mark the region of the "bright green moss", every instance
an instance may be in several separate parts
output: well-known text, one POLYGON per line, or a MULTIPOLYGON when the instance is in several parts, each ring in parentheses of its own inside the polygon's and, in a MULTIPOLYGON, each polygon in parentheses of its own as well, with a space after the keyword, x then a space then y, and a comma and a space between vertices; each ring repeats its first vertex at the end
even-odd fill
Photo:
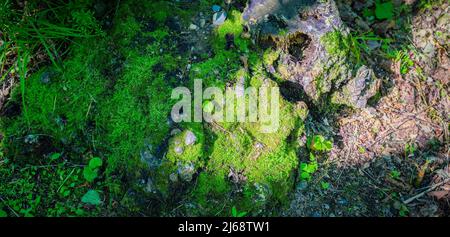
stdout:
MULTIPOLYGON (((268 134, 262 132, 261 128, 262 124, 258 122, 233 123, 225 122, 212 126, 216 138, 212 146, 212 150, 205 168, 206 171, 221 177, 228 175, 231 171, 243 174, 246 178, 245 183, 249 185, 247 191, 244 195, 239 195, 232 199, 229 203, 238 204, 242 209, 253 210, 256 201, 263 206, 270 198, 274 198, 279 202, 286 199, 286 195, 293 181, 292 176, 294 171, 298 166, 298 159, 296 153, 296 145, 290 144, 288 138, 291 134, 295 138, 303 132, 303 122, 307 113, 304 108, 299 108, 280 98, 280 127, 276 132, 268 134), (259 195, 257 190, 251 185, 258 183, 270 189, 277 189, 277 193, 273 195, 266 193, 264 201, 257 201, 259 195)), ((253 76, 251 84, 256 84, 260 86, 268 82, 271 87, 276 85, 274 82, 265 80, 261 77, 253 76)))
POLYGON ((145 143, 154 147, 158 146, 169 131, 168 118, 171 109, 170 86, 168 85, 163 73, 155 74, 150 73, 154 65, 159 62, 159 58, 151 56, 139 56, 133 55, 128 59, 129 63, 121 79, 117 82, 114 95, 100 107, 102 108, 99 119, 102 125, 103 123, 107 132, 108 142, 111 146, 112 153, 109 159, 109 165, 108 169, 112 171, 120 167, 124 168, 130 171, 136 171, 135 166, 139 167, 137 164, 139 157, 140 150, 144 148, 145 143))
POLYGON ((322 36, 321 40, 322 44, 324 44, 325 48, 329 54, 334 55, 342 55, 346 50, 344 49, 348 48, 348 47, 346 43, 346 39, 342 34, 341 32, 336 30, 328 33, 323 36, 322 36))
POLYGON ((203 172, 198 176, 197 183, 194 193, 194 197, 203 210, 200 212, 213 214, 215 215, 223 211, 226 205, 229 201, 226 197, 231 188, 229 182, 225 180, 225 176, 220 174, 214 174, 203 172))
POLYGON ((265 65, 273 65, 275 61, 279 58, 281 51, 279 50, 267 49, 264 53, 263 57, 263 61, 265 65))
POLYGON ((344 58, 348 61, 352 62, 356 64, 361 64, 361 50, 362 52, 361 46, 353 35, 349 34, 345 34, 338 30, 336 30, 326 34, 320 39, 322 44, 324 45, 326 50, 330 55, 335 57, 344 58))
POLYGON ((224 23, 217 28, 217 36, 214 42, 213 47, 216 52, 222 50, 226 43, 226 35, 231 33, 234 37, 236 46, 240 52, 246 53, 249 51, 249 47, 250 41, 241 37, 243 30, 243 23, 242 14, 238 11, 233 10, 229 13, 228 18, 224 23))
MULTIPOLYGON (((59 73, 52 67, 44 69, 39 72, 34 74, 24 83, 22 88, 15 87, 16 93, 23 102, 22 114, 14 119, 2 118, 2 129, 6 135, 12 138, 11 145, 17 145, 15 139, 28 135, 40 134, 51 139, 55 144, 67 144, 76 143, 80 145, 84 142, 79 140, 80 136, 82 137, 89 121, 94 119, 95 108, 102 95, 105 90, 107 81, 102 76, 100 72, 104 66, 99 64, 98 57, 103 56, 102 51, 105 47, 105 41, 101 40, 99 42, 83 41, 83 44, 73 48, 72 56, 63 63, 63 72, 59 73)), ((8 150, 13 153, 18 152, 23 149, 10 147, 8 150)))
MULTIPOLYGON (((271 86, 277 85, 267 77, 265 66, 273 64, 278 57, 278 52, 250 52, 251 41, 241 37, 243 23, 239 12, 231 11, 226 22, 217 28, 211 42, 214 53, 211 59, 192 64, 188 82, 181 81, 171 74, 177 69, 186 68, 187 60, 182 54, 179 58, 170 40, 174 33, 163 25, 171 16, 166 13, 172 10, 183 17, 195 15, 196 11, 181 11, 173 3, 162 1, 141 2, 129 0, 121 3, 115 16, 111 37, 103 40, 92 40, 72 45, 73 53, 64 62, 65 71, 51 77, 50 83, 42 83, 41 79, 46 71, 51 71, 51 67, 34 74, 26 81, 22 114, 14 119, 2 118, 2 129, 9 140, 5 141, 5 153, 11 157, 23 152, 23 137, 30 134, 40 134, 50 138, 52 149, 59 149, 71 154, 74 149, 81 158, 86 154, 97 154, 106 160, 106 171, 97 182, 105 182, 108 191, 109 203, 118 203, 130 213, 144 211, 137 196, 143 193, 146 198, 158 199, 157 211, 174 208, 170 202, 179 204, 178 196, 201 206, 198 212, 202 215, 228 215, 231 207, 256 214, 273 198, 275 203, 282 202, 292 184, 292 171, 298 166, 295 139, 303 130, 303 122, 306 112, 280 97, 280 127, 274 134, 261 133, 262 124, 229 122, 213 124, 191 123, 176 125, 184 131, 171 137, 170 110, 175 102, 170 99, 172 88, 185 83, 192 85, 194 79, 203 79, 203 87, 216 86, 221 87, 245 80, 245 84, 258 88, 267 83, 271 86), (193 164, 196 172, 192 181, 186 180, 180 182, 180 164, 193 164), (151 168, 141 158, 144 149, 161 162, 160 166, 151 168), (196 135, 197 141, 191 145, 185 145, 185 137, 188 130, 196 135), (227 34, 233 34, 236 47, 225 51, 227 34), (231 171, 244 177, 236 183, 230 182, 234 178, 229 176, 231 171), (156 29, 146 32, 143 23, 157 24, 156 29), (110 55, 111 49, 116 49, 120 54, 120 60, 110 55), (178 145, 183 152, 175 152, 178 145), (249 68, 243 62, 246 56, 249 68), (121 65, 111 62, 118 60, 121 65)), ((21 103, 22 95, 17 88, 14 99, 21 103)), ((36 154, 40 159, 46 154, 36 154)))

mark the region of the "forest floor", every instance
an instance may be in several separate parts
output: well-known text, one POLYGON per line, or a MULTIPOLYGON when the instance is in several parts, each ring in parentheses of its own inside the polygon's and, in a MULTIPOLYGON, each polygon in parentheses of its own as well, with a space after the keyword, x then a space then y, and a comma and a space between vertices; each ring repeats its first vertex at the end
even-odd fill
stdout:
MULTIPOLYGON (((412 41, 405 52, 411 60, 412 69, 406 73, 401 72, 402 62, 374 56, 370 62, 371 68, 377 68, 378 74, 384 77, 382 98, 373 105, 354 114, 332 118, 322 117, 322 128, 335 136, 338 145, 333 148, 329 160, 324 162, 325 169, 320 170, 319 179, 311 185, 303 184, 296 193, 296 197, 286 215, 293 216, 449 216, 449 188, 448 182, 449 174, 448 117, 450 105, 448 95, 440 96, 440 87, 449 83, 450 64, 447 44, 440 45, 433 35, 440 30, 439 19, 450 13, 449 4, 437 5, 412 16, 410 29, 383 26, 383 35, 392 35, 412 41), (446 145, 436 147, 433 142, 446 141, 446 145), (330 183, 330 188, 324 190, 320 182, 330 183)), ((347 1, 339 1, 340 12, 349 27, 357 31, 362 26, 376 28, 377 24, 361 21, 360 11, 361 5, 355 0, 352 5, 347 1)), ((405 14, 404 19, 411 17, 405 14)))
MULTIPOLYGON (((175 15, 156 15, 132 18, 127 15, 136 10, 129 6, 113 8, 101 22, 102 27, 110 29, 108 39, 90 43, 76 51, 82 56, 63 61, 69 66, 76 65, 67 78, 74 81, 80 80, 79 86, 63 79, 60 87, 54 86, 51 65, 54 58, 48 56, 48 46, 38 48, 32 56, 28 75, 34 75, 44 85, 31 85, 31 100, 41 101, 47 108, 36 106, 31 102, 25 106, 20 68, 19 53, 8 54, 2 63, 0 97, 0 113, 5 119, 0 135, 5 146, 1 151, 1 160, 0 211, 12 216, 29 215, 162 215, 166 216, 193 215, 229 215, 229 207, 233 216, 238 215, 235 202, 225 203, 223 208, 211 207, 199 210, 183 196, 163 199, 154 195, 157 178, 141 170, 126 170, 126 175, 113 171, 117 166, 128 167, 128 162, 120 159, 133 153, 151 166, 154 161, 169 155, 175 138, 186 127, 178 127, 165 121, 165 113, 170 111, 170 103, 162 96, 172 87, 188 84, 195 73, 207 68, 209 74, 221 75, 237 71, 247 61, 239 55, 243 52, 226 54, 228 61, 216 63, 212 57, 217 54, 216 28, 211 21, 211 4, 208 0, 202 8, 180 1, 175 15), (53 114, 59 107, 66 114, 47 124, 47 116, 32 118, 31 124, 25 111, 53 114), (16 158, 35 157, 30 153, 51 159, 50 163, 35 162, 23 166, 16 158), (53 95, 63 95, 67 102, 57 108, 56 97, 39 96, 39 89, 53 95), (105 173, 101 163, 91 167, 92 160, 103 155, 110 156, 105 173), (83 53, 96 48, 111 53, 106 59, 83 53), (158 113, 160 121, 152 121, 145 117, 147 110, 158 113), (47 189, 57 190, 53 200, 44 200, 47 189), (104 197, 99 201, 91 190, 100 190, 104 197), (151 81, 138 75, 148 73, 149 67, 152 72, 151 81), (142 106, 151 98, 161 105, 142 106), (88 105, 78 113, 70 111, 79 105, 88 105), (120 187, 119 182, 134 182, 127 188, 120 187), (105 136, 108 142, 97 141, 93 136, 105 136), (90 85, 89 76, 99 81, 98 85, 90 85), (86 175, 86 171, 96 173, 90 181, 86 175), (89 92, 78 94, 78 88, 88 88, 89 92), (89 67, 98 64, 104 65, 97 70, 89 67), (24 142, 11 138, 25 136, 24 142), (132 114, 134 119, 123 119, 127 114, 132 114), (5 70, 13 65, 17 72, 5 70), (41 130, 53 136, 37 134, 41 130), (57 182, 46 180, 46 177, 56 178, 57 182), (137 146, 142 144, 148 147, 148 151, 137 146), (121 161, 113 165, 112 157, 121 161), (210 65, 223 67, 211 70, 210 65), (25 130, 24 125, 36 126, 25 130), (99 208, 105 202, 106 208, 99 208), (142 196, 137 190, 144 191, 142 196)), ((340 16, 362 45, 362 58, 382 81, 381 90, 365 108, 354 111, 340 111, 334 114, 322 113, 311 108, 304 124, 305 131, 296 142, 304 145, 309 136, 320 134, 333 141, 333 147, 326 157, 318 160, 318 168, 311 180, 296 180, 285 205, 270 206, 263 212, 253 211, 254 215, 309 216, 450 216, 449 116, 450 100, 448 93, 450 66, 448 35, 450 24, 450 2, 431 3, 427 1, 404 0, 392 1, 403 8, 394 19, 374 20, 375 1, 336 0, 340 16), (384 48, 387 39, 391 40, 388 48, 384 48)), ((171 187, 166 192, 186 192, 200 202, 204 191, 224 198, 210 190, 197 190, 202 176, 189 174, 188 182, 195 179, 195 184, 177 183, 184 173, 178 168, 175 188, 171 187)), ((233 193, 243 193, 241 184, 248 178, 231 169, 227 178, 231 180, 233 193)), ((191 127, 200 142, 217 137, 218 131, 230 129, 212 125, 201 136, 191 127)), ((242 11, 245 6, 241 1, 233 1, 233 10, 242 11)), ((214 153, 211 143, 204 141, 205 153, 214 153)), ((239 41, 234 47, 248 50, 246 41, 239 41)), ((210 170, 214 168, 195 164, 195 169, 210 170)), ((206 175, 206 185, 220 185, 212 182, 206 175)), ((64 51, 69 43, 65 42, 58 50, 64 51)), ((172 10, 162 3, 164 11, 172 10)), ((225 85, 221 80, 212 84, 225 85)), ((204 206, 218 206, 213 202, 204 206)), ((198 148, 185 146, 186 150, 198 148)))

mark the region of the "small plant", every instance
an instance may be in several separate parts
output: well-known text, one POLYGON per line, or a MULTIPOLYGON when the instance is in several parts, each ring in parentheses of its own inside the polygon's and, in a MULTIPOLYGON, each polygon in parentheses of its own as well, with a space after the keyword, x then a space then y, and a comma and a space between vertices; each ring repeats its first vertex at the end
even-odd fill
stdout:
POLYGON ((366 148, 362 146, 360 146, 359 145, 358 150, 360 154, 365 154, 366 152, 366 148))
POLYGON ((98 172, 99 168, 102 166, 102 161, 100 158, 96 157, 93 157, 89 162, 88 166, 85 167, 83 171, 83 175, 86 180, 86 181, 91 182, 95 180, 98 176, 98 172))
POLYGON ((414 156, 415 151, 416 153, 417 148, 415 144, 411 143, 407 143, 405 146, 405 157, 409 157, 414 156))
POLYGON ((407 74, 412 67, 414 66, 414 62, 411 58, 407 50, 401 50, 397 52, 395 60, 400 63, 400 73, 403 75, 407 74))
POLYGON ((325 139, 323 136, 319 135, 316 135, 307 139, 307 146, 311 151, 326 152, 331 151, 332 147, 332 142, 325 139))
POLYGON ((102 203, 100 196, 98 192, 94 190, 90 190, 82 197, 81 201, 84 203, 92 205, 98 205, 102 203))
POLYGON ((324 190, 328 190, 330 188, 330 184, 327 182, 322 181, 321 184, 321 188, 324 190))
POLYGON ((307 142, 307 147, 310 151, 309 156, 309 162, 304 162, 300 163, 299 174, 300 172, 300 178, 307 181, 311 180, 312 174, 316 172, 318 168, 318 164, 317 159, 315 153, 319 152, 327 152, 331 151, 332 147, 332 142, 328 140, 327 140, 321 135, 316 135, 312 137, 308 137, 307 142))
POLYGON ((399 216, 401 217, 405 217, 409 214, 409 210, 407 206, 403 204, 401 204, 399 212, 399 216))
POLYGON ((394 16, 394 6, 392 2, 393 1, 382 2, 378 0, 376 3, 375 14, 376 18, 380 20, 389 20, 393 18, 394 16))
POLYGON ((53 161, 57 160, 61 157, 61 153, 54 153, 50 155, 49 158, 52 162, 53 161))
POLYGON ((235 206, 233 206, 231 211, 232 215, 232 217, 243 217, 247 215, 247 212, 243 211, 243 212, 237 210, 235 206))
POLYGON ((390 176, 394 179, 399 179, 401 174, 399 171, 395 170, 393 170, 392 172, 391 170, 390 176))
POLYGON ((8 217, 7 213, 2 209, 0 209, 0 218, 7 217, 8 217))
POLYGON ((300 165, 300 178, 307 181, 311 180, 312 174, 316 172, 318 168, 318 164, 314 154, 310 153, 309 156, 310 156, 309 161, 309 163, 302 162, 300 165))

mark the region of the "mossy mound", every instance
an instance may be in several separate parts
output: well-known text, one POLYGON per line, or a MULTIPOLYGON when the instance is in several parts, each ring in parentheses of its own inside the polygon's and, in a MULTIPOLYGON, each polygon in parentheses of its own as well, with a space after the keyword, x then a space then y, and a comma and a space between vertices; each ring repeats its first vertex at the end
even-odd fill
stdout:
MULTIPOLYGON (((296 139, 303 131, 303 124, 307 111, 280 97, 280 114, 279 129, 271 134, 262 132, 263 123, 257 122, 182 123, 174 124, 170 117, 171 108, 176 101, 171 99, 172 89, 178 86, 192 88, 194 79, 202 79, 204 87, 215 86, 223 89, 243 82, 245 86, 262 87, 277 87, 276 82, 270 79, 265 67, 267 63, 262 60, 264 53, 247 38, 242 36, 244 30, 241 15, 237 10, 230 11, 226 22, 214 30, 214 37, 204 42, 212 48, 213 55, 206 60, 191 63, 189 53, 177 49, 180 39, 180 33, 167 25, 174 20, 167 14, 169 10, 178 17, 179 25, 186 26, 196 11, 187 9, 185 4, 162 1, 143 3, 131 0, 122 2, 115 12, 113 27, 94 37, 78 40, 70 46, 70 53, 59 66, 50 65, 33 74, 16 87, 8 106, 20 108, 15 113, 1 118, 2 150, 4 155, 16 164, 39 165, 48 163, 48 158, 57 153, 64 157, 60 168, 63 180, 74 173, 79 177, 70 188, 77 191, 66 193, 69 205, 66 212, 52 210, 52 215, 65 215, 82 212, 81 194, 94 189, 102 195, 102 201, 98 203, 92 215, 136 215, 141 212, 150 215, 227 215, 233 206, 255 215, 265 214, 264 206, 284 204, 294 183, 298 163, 296 139), (101 158, 104 162, 94 182, 86 182, 82 177, 82 168, 93 156, 101 158), (234 38, 234 47, 226 49, 227 39, 232 34, 234 38), (72 170, 68 164, 78 164, 77 169, 72 170)), ((51 207, 52 203, 46 202, 40 210, 51 207)), ((18 189, 25 184, 18 184, 8 189, 18 189)), ((265 61, 271 61, 274 56, 266 55, 265 61)), ((200 5, 204 7, 210 5, 202 1, 200 5)), ((48 189, 56 184, 47 184, 48 189)))

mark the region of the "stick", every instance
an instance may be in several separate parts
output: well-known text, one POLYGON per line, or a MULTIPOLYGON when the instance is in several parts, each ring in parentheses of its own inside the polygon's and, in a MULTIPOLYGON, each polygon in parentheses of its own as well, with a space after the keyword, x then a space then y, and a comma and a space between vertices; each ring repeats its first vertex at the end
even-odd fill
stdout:
POLYGON ((448 178, 441 182, 433 185, 431 187, 424 191, 408 199, 403 202, 404 204, 408 204, 417 199, 432 191, 436 188, 444 184, 449 181, 450 181, 450 178, 448 178))

